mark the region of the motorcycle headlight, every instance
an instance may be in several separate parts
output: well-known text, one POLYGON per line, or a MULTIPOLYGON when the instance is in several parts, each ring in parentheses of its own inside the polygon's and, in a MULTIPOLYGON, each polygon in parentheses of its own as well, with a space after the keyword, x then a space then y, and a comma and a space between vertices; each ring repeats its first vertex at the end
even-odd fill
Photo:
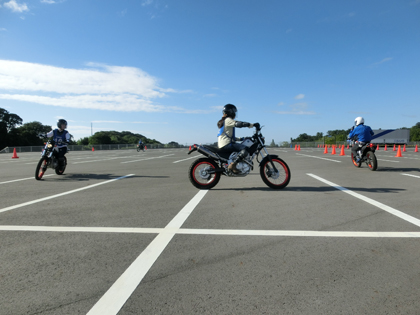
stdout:
POLYGON ((47 148, 48 146, 48 148, 52 148, 52 144, 48 144, 47 148))

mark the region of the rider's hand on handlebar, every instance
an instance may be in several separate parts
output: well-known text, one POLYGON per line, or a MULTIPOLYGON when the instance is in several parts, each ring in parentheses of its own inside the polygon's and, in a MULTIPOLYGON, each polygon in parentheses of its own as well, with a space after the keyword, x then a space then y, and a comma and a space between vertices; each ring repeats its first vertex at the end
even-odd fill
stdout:
POLYGON ((254 123, 253 126, 254 127, 258 130, 260 129, 260 124, 258 123, 254 123))

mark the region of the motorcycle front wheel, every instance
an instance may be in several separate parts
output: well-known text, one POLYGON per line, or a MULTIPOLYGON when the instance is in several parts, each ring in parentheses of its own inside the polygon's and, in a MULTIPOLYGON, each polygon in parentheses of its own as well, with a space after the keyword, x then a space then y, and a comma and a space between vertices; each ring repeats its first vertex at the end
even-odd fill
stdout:
POLYGON ((217 164, 212 160, 208 158, 199 158, 191 164, 188 175, 190 181, 196 188, 205 190, 210 189, 216 186, 219 181, 221 176, 220 173, 210 173, 208 172, 218 168, 217 164))
POLYGON ((276 189, 280 189, 284 188, 289 184, 291 176, 290 170, 287 164, 282 159, 278 158, 272 158, 272 162, 277 170, 277 173, 273 168, 271 162, 267 159, 260 167, 260 175, 265 184, 271 188, 276 189))
POLYGON ((378 165, 377 163, 377 159, 374 153, 370 151, 366 153, 367 162, 368 166, 371 171, 375 171, 376 170, 378 165))
POLYGON ((67 160, 65 156, 64 158, 64 165, 60 166, 57 166, 56 170, 55 168, 55 173, 58 175, 63 175, 64 172, 66 168, 67 162, 67 160))
POLYGON ((47 157, 42 157, 39 161, 36 168, 35 175, 36 180, 41 180, 47 168, 47 157))

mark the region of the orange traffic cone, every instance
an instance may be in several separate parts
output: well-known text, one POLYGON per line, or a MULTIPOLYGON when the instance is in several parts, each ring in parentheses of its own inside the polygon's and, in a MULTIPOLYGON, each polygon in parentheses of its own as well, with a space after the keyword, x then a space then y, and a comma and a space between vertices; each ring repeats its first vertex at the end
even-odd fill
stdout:
POLYGON ((12 159, 16 158, 20 158, 17 156, 16 149, 16 148, 14 148, 12 159))
POLYGON ((341 148, 341 151, 340 156, 344 156, 345 154, 344 150, 345 148, 344 144, 341 148))
POLYGON ((302 150, 300 148, 300 143, 298 146, 298 151, 302 150))
POLYGON ((347 145, 347 149, 349 149, 349 145, 347 145))
POLYGON ((324 154, 328 154, 328 147, 329 146, 325 145, 324 154))
POLYGON ((406 152, 406 145, 404 143, 403 152, 406 152))
POLYGON ((295 145, 295 149, 293 150, 297 151, 297 145, 295 145))
POLYGON ((418 152, 418 145, 416 144, 414 152, 418 152))
POLYGON ((379 150, 379 144, 377 144, 376 150, 379 150))
POLYGON ((396 145, 394 143, 393 151, 396 151, 396 145))
POLYGON ((387 145, 385 143, 384 151, 387 151, 387 145))
POLYGON ((332 149, 332 150, 331 154, 334 155, 336 154, 335 144, 334 146, 333 144, 332 149))
POLYGON ((93 145, 92 147, 92 151, 95 151, 93 145))
POLYGON ((402 157, 401 151, 401 147, 399 144, 397 154, 395 157, 402 157))
POLYGON ((145 150, 147 150, 147 146, 145 144, 145 150))

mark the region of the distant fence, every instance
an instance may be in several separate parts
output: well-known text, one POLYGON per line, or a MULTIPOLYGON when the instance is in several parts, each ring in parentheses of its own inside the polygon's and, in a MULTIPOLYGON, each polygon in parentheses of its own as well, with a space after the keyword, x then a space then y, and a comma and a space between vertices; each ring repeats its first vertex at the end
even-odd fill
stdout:
MULTIPOLYGON (((324 142, 292 142, 286 145, 284 144, 280 147, 293 147, 296 145, 300 145, 302 149, 303 148, 313 148, 322 147, 324 144, 324 142)), ((343 145, 347 146, 348 145, 348 141, 338 141, 335 143, 328 143, 328 145, 334 145, 338 147, 338 146, 343 145)), ((418 144, 420 147, 420 142, 407 142, 409 143, 405 143, 406 147, 414 147, 418 144)), ((404 145, 404 143, 396 143, 397 147, 399 145, 404 145)), ((394 145, 394 143, 387 143, 387 146, 394 145)), ((386 145, 384 144, 379 144, 380 147, 384 147, 386 145)), ((376 142, 374 145, 377 146, 376 142)))
MULTIPOLYGON (((92 147, 95 151, 98 150, 128 150, 137 149, 137 144, 111 144, 107 145, 103 144, 102 145, 98 144, 99 145, 69 145, 68 148, 71 151, 92 151, 92 147)), ((44 146, 24 146, 20 147, 7 147, 0 151, 0 153, 13 153, 14 149, 16 149, 16 152, 41 152, 44 146)), ((186 148, 186 146, 180 145, 176 146, 172 146, 152 144, 146 144, 147 149, 152 149, 175 148, 186 148)))
MULTIPOLYGON (((98 150, 130 150, 137 149, 137 144, 103 144, 101 145, 69 145, 68 147, 70 151, 92 151, 92 147, 95 151, 98 150)), ((322 142, 283 142, 274 146, 275 147, 281 147, 286 148, 295 147, 295 145, 300 145, 301 148, 314 148, 321 147, 325 144, 322 142)), ((7 147, 0 151, 0 153, 12 153, 15 148, 17 152, 41 152, 44 146, 25 146, 21 147, 7 147)), ((147 149, 154 149, 177 148, 188 148, 188 145, 182 145, 174 146, 151 144, 146 144, 147 149)), ((405 147, 415 147, 416 145, 420 146, 420 142, 408 142, 405 147)), ((338 146, 343 145, 347 146, 348 143, 345 141, 340 142, 336 142, 334 145, 338 146)), ((379 144, 380 147, 384 147, 385 144, 379 144)), ((397 145, 405 145, 403 144, 396 144, 397 145)), ((389 146, 394 144, 387 144, 389 146)), ((328 145, 332 145, 330 142, 328 145)))

